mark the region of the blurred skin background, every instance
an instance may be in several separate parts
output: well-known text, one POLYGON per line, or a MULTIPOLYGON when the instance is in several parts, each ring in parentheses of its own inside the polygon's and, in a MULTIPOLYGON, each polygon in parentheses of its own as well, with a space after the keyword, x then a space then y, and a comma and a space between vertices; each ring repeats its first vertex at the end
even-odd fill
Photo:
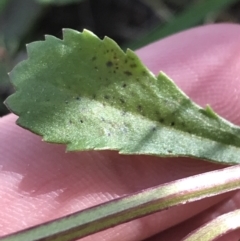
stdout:
POLYGON ((92 31, 101 38, 106 35, 113 39, 124 49, 128 47, 134 50, 157 40, 186 29, 196 26, 213 23, 224 22, 240 22, 240 0, 120 0, 18 0, 0 0, 0 116, 5 116, 8 112, 3 103, 7 96, 13 92, 7 73, 20 61, 27 58, 25 45, 33 41, 44 39, 44 34, 49 34, 61 38, 62 32, 62 28, 70 28, 81 31, 85 28, 92 31))

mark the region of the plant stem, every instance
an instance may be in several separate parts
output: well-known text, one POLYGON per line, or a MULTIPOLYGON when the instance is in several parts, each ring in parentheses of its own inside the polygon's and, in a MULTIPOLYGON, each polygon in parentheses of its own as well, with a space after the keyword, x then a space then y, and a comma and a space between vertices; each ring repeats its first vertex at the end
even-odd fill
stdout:
POLYGON ((75 240, 97 232, 140 217, 172 207, 177 205, 189 203, 194 201, 232 191, 240 188, 240 165, 239 165, 218 170, 182 179, 152 188, 102 204, 67 216, 41 225, 0 238, 1 241, 38 241, 42 240, 47 241, 64 241, 75 240))

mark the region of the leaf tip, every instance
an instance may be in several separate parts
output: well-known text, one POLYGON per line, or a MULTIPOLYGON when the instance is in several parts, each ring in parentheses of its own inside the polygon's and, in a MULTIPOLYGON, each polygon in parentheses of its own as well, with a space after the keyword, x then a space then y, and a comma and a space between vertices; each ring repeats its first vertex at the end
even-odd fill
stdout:
POLYGON ((206 109, 201 109, 200 111, 204 114, 211 118, 216 119, 218 119, 219 118, 212 108, 211 107, 211 106, 207 104, 205 108, 206 109))

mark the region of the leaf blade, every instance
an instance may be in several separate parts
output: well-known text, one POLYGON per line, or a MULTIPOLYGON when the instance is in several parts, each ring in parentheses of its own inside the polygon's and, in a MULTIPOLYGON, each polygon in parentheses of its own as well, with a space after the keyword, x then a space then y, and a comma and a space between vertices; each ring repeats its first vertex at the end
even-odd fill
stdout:
POLYGON ((73 151, 80 150, 99 150, 110 149, 117 150, 123 154, 146 154, 162 156, 187 156, 231 164, 240 163, 240 128, 217 116, 209 106, 204 109, 195 104, 179 89, 175 85, 171 79, 161 72, 156 77, 143 65, 138 57, 130 50, 123 52, 114 41, 106 37, 102 40, 86 29, 83 33, 67 29, 63 31, 63 40, 47 35, 45 41, 32 43, 28 47, 29 59, 18 65, 11 73, 12 81, 18 91, 8 98, 6 102, 8 107, 19 116, 18 124, 42 136, 45 141, 67 144, 67 150, 73 151), (29 103, 29 98, 33 99, 29 103))

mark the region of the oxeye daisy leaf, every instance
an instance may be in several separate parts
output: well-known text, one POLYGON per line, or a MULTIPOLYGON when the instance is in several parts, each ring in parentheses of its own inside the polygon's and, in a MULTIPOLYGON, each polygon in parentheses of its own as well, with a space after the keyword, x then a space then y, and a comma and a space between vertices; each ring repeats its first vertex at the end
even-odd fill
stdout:
POLYGON ((240 163, 240 128, 220 117, 209 106, 202 108, 190 100, 174 83, 171 79, 162 72, 155 76, 141 62, 134 52, 130 50, 123 52, 115 42, 106 36, 102 41, 91 32, 86 30, 81 33, 67 28, 63 32, 63 40, 50 36, 46 36, 45 40, 32 43, 27 46, 28 59, 18 64, 10 74, 12 82, 16 89, 15 93, 7 99, 6 103, 10 110, 19 116, 17 124, 42 136, 45 141, 50 142, 66 144, 68 151, 97 150, 116 150, 123 154, 141 154, 163 156, 183 156, 194 157, 212 161, 230 164, 240 163))

